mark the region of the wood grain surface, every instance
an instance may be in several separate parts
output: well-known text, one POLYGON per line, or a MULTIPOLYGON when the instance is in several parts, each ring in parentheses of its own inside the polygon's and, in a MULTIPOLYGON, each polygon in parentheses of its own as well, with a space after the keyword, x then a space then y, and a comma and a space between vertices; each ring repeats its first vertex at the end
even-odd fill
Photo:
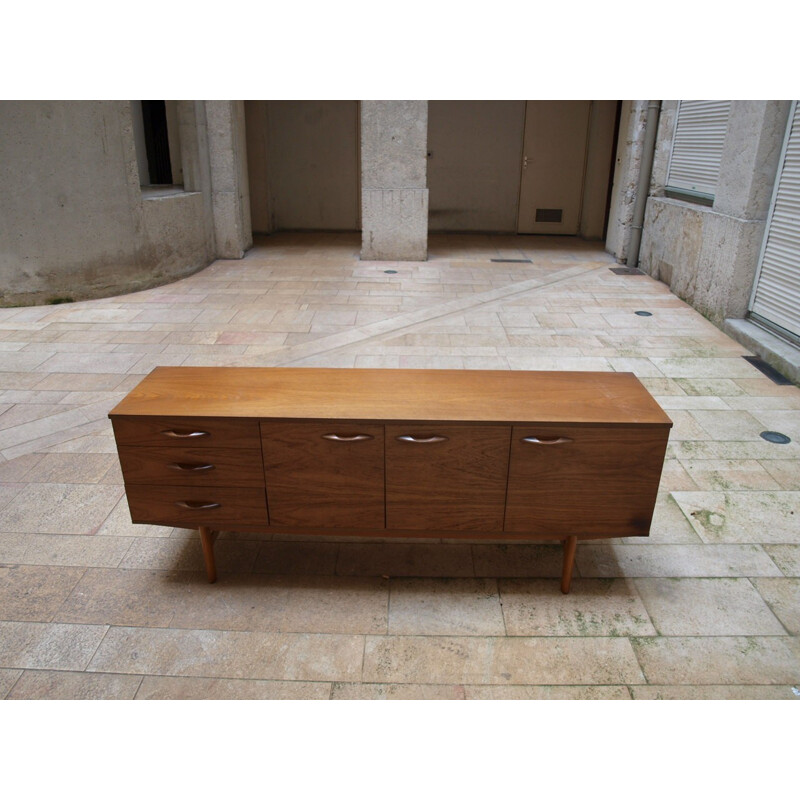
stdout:
POLYGON ((459 426, 414 424, 401 426, 386 426, 386 512, 388 529, 432 529, 470 531, 500 531, 503 527, 504 508, 511 428, 507 426, 459 426), (399 437, 411 437, 411 442, 399 437))
POLYGON ((384 500, 384 431, 381 425, 303 422, 298 423, 261 422, 264 467, 271 524, 281 526, 305 526, 326 528, 369 527, 383 530, 385 523, 384 500), (322 437, 339 436, 343 441, 322 437), (348 441, 351 437, 367 437, 348 441))
POLYGON ((594 535, 615 536, 648 535, 667 443, 667 430, 641 428, 584 428, 539 425, 528 427, 513 427, 505 525, 507 532, 566 535, 594 535), (541 439, 544 443, 524 442, 526 438, 541 439))
POLYGON ((167 447, 123 446, 118 447, 121 466, 125 483, 140 484, 159 484, 197 486, 227 486, 256 488, 264 486, 264 475, 260 450, 252 448, 211 448, 180 446, 167 447))
POLYGON ((112 419, 128 415, 332 420, 434 421, 507 423, 522 422, 671 426, 670 420, 632 373, 529 371, 195 367, 157 367, 109 413, 112 419))

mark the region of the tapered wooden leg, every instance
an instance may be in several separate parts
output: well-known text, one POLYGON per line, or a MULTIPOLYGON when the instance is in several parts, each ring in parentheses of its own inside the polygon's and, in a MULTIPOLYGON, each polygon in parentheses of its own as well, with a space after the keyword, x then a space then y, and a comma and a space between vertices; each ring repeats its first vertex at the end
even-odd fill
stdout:
POLYGON ((216 570, 213 547, 216 537, 216 533, 209 528, 201 526, 199 530, 204 559, 209 583, 214 583, 216 580, 216 570))
POLYGON ((561 591, 565 594, 569 593, 577 544, 577 536, 568 536, 564 542, 564 552, 562 572, 561 591))

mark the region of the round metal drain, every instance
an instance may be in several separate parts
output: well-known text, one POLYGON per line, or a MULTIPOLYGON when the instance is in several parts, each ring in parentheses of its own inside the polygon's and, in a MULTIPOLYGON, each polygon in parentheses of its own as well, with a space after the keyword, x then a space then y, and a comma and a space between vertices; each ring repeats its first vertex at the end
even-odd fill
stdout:
POLYGON ((791 438, 779 432, 771 431, 765 431, 760 433, 760 437, 769 442, 779 444, 786 444, 791 442, 791 438))
POLYGON ((383 271, 387 274, 396 274, 398 270, 388 269, 383 271))
POLYGON ((647 311, 640 310, 635 312, 634 313, 639 316, 647 317, 652 316, 652 313, 647 311))

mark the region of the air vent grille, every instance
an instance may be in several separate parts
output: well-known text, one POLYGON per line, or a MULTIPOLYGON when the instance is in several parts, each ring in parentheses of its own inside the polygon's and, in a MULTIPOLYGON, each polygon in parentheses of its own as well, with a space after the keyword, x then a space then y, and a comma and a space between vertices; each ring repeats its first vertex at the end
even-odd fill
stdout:
POLYGON ((545 223, 562 223, 562 217, 563 209, 556 209, 536 208, 535 221, 538 223, 542 222, 545 223))

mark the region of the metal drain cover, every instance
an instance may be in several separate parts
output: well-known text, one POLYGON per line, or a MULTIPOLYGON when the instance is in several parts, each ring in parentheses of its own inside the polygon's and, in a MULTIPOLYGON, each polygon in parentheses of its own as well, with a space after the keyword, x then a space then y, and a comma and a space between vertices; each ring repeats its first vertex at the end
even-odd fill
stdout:
POLYGON ((648 311, 640 310, 635 312, 634 313, 639 316, 646 317, 652 316, 652 313, 648 311))
POLYGON ((624 267, 615 267, 610 269, 612 272, 618 275, 644 275, 645 273, 640 270, 636 268, 624 267))
POLYGON ((786 444, 791 442, 791 438, 779 432, 771 431, 765 431, 760 433, 761 438, 769 442, 779 444, 786 444))

